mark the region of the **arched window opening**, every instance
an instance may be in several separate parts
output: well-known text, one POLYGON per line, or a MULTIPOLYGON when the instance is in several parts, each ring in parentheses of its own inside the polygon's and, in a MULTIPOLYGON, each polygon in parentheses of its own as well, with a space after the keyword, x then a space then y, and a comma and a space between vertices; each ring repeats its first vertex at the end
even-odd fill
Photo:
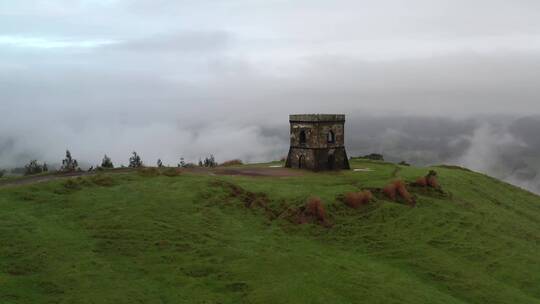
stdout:
POLYGON ((301 144, 305 144, 306 142, 306 133, 303 129, 300 133, 300 139, 299 137, 300 143, 301 144))
POLYGON ((302 155, 299 156, 298 164, 298 168, 301 168, 299 169, 305 168, 305 157, 302 155))
POLYGON ((334 135, 333 131, 329 131, 327 134, 327 143, 335 143, 335 133, 334 135))

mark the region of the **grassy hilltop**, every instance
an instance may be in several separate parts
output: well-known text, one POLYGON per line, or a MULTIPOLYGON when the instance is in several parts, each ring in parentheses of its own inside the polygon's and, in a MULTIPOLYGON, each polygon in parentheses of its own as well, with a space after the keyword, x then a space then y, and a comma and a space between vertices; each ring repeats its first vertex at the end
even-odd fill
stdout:
POLYGON ((402 167, 387 163, 355 160, 350 163, 355 168, 371 168, 368 172, 314 173, 305 172, 298 176, 276 177, 215 175, 210 172, 184 172, 180 174, 157 174, 153 171, 104 174, 0 188, 0 303, 411 303, 540 303, 540 197, 489 177, 457 168, 444 167, 428 168, 402 167), (376 201, 358 209, 349 208, 338 199, 344 193, 369 188, 382 187, 398 177, 410 182, 426 174, 430 168, 437 171, 444 193, 409 188, 417 200, 416 207, 388 200, 378 194, 376 201), (310 195, 321 198, 331 223, 330 228, 315 223, 297 224, 286 215, 303 206, 310 195))

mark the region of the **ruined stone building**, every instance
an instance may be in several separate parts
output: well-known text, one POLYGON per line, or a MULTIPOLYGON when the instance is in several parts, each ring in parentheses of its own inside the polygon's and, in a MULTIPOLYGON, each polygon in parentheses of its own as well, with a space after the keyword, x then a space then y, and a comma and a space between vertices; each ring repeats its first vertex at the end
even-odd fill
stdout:
POLYGON ((305 114, 301 115, 290 115, 290 148, 286 163, 286 167, 293 168, 303 168, 317 171, 324 170, 331 170, 350 169, 349 163, 344 144, 344 133, 345 115, 323 114, 305 114))

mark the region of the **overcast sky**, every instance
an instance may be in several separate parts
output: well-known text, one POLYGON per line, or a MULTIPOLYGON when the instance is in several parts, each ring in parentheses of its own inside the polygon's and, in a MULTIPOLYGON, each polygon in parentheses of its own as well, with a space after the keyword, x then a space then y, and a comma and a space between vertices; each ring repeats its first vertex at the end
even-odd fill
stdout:
MULTIPOLYGON (((117 163, 126 163, 131 151, 136 150, 152 165, 159 156, 167 163, 176 163, 181 155, 191 160, 212 152, 221 160, 239 157, 248 161, 265 161, 286 154, 288 113, 345 113, 351 118, 374 117, 424 117, 453 119, 458 126, 464 120, 500 117, 504 120, 540 114, 540 0, 387 0, 377 1, 345 0, 182 0, 64 0, 50 1, 0 0, 0 167, 37 158, 51 162, 61 159, 62 152, 68 147, 82 160, 98 163, 104 153, 110 154, 117 163)), ((481 123, 475 123, 458 136, 472 138, 475 134, 493 134, 481 123)), ((349 129, 348 137, 353 143, 363 129, 349 129)), ((394 134, 382 123, 380 134, 394 134)), ((465 148, 462 156, 471 158, 465 148)))

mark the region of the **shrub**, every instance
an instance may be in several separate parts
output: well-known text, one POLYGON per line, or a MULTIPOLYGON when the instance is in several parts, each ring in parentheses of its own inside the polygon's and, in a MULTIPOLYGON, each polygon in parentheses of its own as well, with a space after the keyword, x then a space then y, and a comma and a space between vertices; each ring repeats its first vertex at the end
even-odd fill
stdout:
POLYGON ((139 155, 135 152, 136 151, 132 152, 132 155, 129 160, 129 167, 132 168, 139 168, 143 166, 143 163, 139 155))
POLYGON ((98 186, 109 187, 114 185, 114 180, 110 176, 103 174, 97 174, 91 177, 90 176, 90 181, 98 186))
POLYGON ((143 176, 151 177, 160 175, 160 171, 156 168, 140 168, 138 171, 139 174, 143 176))
POLYGON ((206 167, 210 167, 212 168, 217 166, 218 164, 215 160, 214 156, 212 155, 208 156, 210 157, 205 158, 204 162, 204 166, 206 167))
POLYGON ((410 164, 409 163, 405 161, 402 161, 398 163, 399 165, 404 166, 410 166, 410 164))
POLYGON ((110 168, 110 169, 114 168, 114 166, 112 162, 110 157, 109 157, 105 154, 102 161, 101 168, 110 168))
POLYGON ((359 208, 360 206, 368 204, 373 198, 371 191, 367 190, 366 191, 358 192, 354 192, 346 193, 345 196, 344 201, 346 205, 352 208, 359 208))
POLYGON ((5 175, 6 171, 4 170, 0 170, 0 178, 1 178, 5 175))
POLYGON ((384 156, 381 154, 376 153, 373 153, 366 155, 358 157, 358 158, 372 160, 380 161, 384 161, 384 156))
POLYGON ((430 187, 434 188, 438 188, 440 187, 437 179, 437 172, 433 170, 430 170, 430 171, 426 177, 427 181, 427 183, 430 187))
POLYGON ((404 182, 401 180, 396 180, 383 188, 383 193, 390 199, 394 201, 396 201, 398 197, 398 196, 405 200, 406 202, 410 204, 414 204, 414 200, 410 193, 408 191, 406 187, 404 182))
POLYGON ((326 213, 324 207, 320 198, 316 197, 310 197, 307 201, 305 207, 305 214, 309 216, 313 217, 322 222, 326 222, 326 213))
POLYGON ((177 176, 181 174, 181 170, 176 168, 168 168, 161 173, 166 176, 171 177, 177 176))
POLYGON ((431 171, 424 177, 421 177, 416 180, 414 184, 414 185, 422 187, 428 187, 428 186, 432 188, 439 189, 440 187, 437 177, 437 172, 433 170, 429 170, 431 171))
POLYGON ((394 182, 395 188, 397 192, 398 195, 405 200, 405 201, 410 202, 412 201, 412 197, 408 191, 406 187, 404 182, 400 180, 398 180, 394 182))
POLYGON ((205 157, 204 162, 203 160, 199 160, 199 166, 202 167, 206 167, 213 168, 217 166, 218 164, 215 160, 214 156, 212 155, 208 156, 210 157, 205 157))
POLYGON ((383 192, 390 200, 395 201, 396 199, 396 188, 394 184, 395 183, 392 183, 387 185, 383 188, 383 192))
POLYGON ((235 160, 229 160, 222 163, 221 166, 234 166, 243 165, 243 162, 242 161, 238 159, 233 159, 235 160))
POLYGON ((427 181, 426 177, 422 177, 418 178, 415 182, 415 185, 422 187, 426 187, 428 185, 428 181, 427 181))
POLYGON ((64 182, 63 185, 66 189, 71 190, 77 190, 81 189, 81 186, 78 180, 71 178, 70 178, 64 182))
POLYGON ((439 184, 436 176, 432 176, 427 179, 427 181, 428 185, 433 188, 439 188, 440 186, 439 184))
POLYGON ((66 158, 62 160, 62 162, 61 171, 66 172, 71 172, 79 170, 79 168, 77 160, 72 158, 71 152, 68 150, 66 150, 66 158))
MULTIPOLYGON (((180 163, 178 163, 178 167, 183 168, 193 168, 197 166, 193 163, 185 162, 184 158, 182 158, 184 157, 180 158, 180 163)), ((201 163, 202 165, 202 162, 201 163)))
POLYGON ((39 174, 45 172, 44 169, 44 165, 39 164, 37 161, 38 160, 32 160, 26 165, 25 166, 25 175, 32 175, 39 174))

